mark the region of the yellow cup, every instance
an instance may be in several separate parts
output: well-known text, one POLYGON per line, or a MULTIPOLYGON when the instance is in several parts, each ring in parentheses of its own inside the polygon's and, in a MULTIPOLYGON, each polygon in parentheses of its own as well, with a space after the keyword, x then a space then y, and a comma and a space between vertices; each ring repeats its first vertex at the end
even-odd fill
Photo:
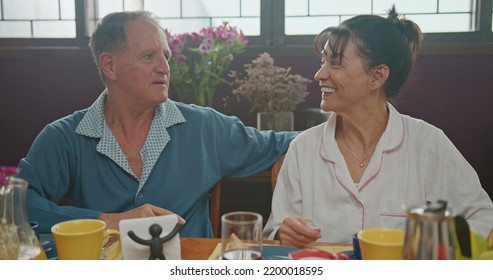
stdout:
POLYGON ((105 256, 104 259, 116 259, 119 255, 121 251, 120 234, 118 230, 110 229, 106 229, 106 225, 104 221, 93 219, 78 219, 59 223, 53 226, 51 229, 55 242, 58 258, 62 260, 98 260, 102 259, 102 250, 107 248, 107 242, 111 236, 118 239, 118 248, 112 251, 110 256, 105 256))
POLYGON ((372 228, 361 230, 358 234, 358 238, 360 246, 362 258, 364 260, 398 260, 402 259, 402 253, 405 235, 404 230, 398 229, 372 228))

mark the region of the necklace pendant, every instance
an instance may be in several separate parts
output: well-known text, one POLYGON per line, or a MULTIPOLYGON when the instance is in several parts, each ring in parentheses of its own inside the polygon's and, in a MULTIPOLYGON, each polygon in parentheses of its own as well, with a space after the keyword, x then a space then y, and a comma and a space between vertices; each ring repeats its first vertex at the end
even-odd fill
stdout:
POLYGON ((360 163, 360 166, 361 168, 365 166, 364 165, 363 163, 360 163))

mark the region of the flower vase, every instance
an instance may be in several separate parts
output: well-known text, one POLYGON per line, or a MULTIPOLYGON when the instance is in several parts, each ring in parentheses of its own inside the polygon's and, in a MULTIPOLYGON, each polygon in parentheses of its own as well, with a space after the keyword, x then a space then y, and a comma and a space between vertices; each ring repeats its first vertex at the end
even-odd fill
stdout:
POLYGON ((294 131, 294 116, 293 112, 258 112, 257 115, 257 128, 260 130, 273 130, 277 132, 284 131, 294 131))
POLYGON ((180 101, 187 104, 193 104, 205 107, 212 107, 215 93, 215 88, 209 88, 205 88, 197 89, 189 88, 191 89, 177 89, 177 92, 179 100, 180 101))

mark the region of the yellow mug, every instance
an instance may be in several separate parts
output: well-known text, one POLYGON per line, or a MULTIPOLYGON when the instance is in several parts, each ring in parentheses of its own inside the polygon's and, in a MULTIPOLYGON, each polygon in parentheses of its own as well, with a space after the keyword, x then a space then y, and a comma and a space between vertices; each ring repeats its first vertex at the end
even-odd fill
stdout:
POLYGON ((106 225, 104 221, 93 219, 77 219, 59 223, 53 226, 51 229, 55 242, 58 258, 61 260, 88 260, 115 259, 120 255, 121 251, 120 234, 118 230, 112 229, 106 229, 106 225), (115 237, 117 240, 117 248, 113 250, 108 254, 108 245, 107 243, 110 237, 115 237), (102 256, 103 249, 107 256, 102 256))
POLYGON ((359 242, 361 254, 363 260, 398 260, 402 259, 402 253, 404 242, 405 234, 404 230, 400 229, 374 228, 360 230, 357 235, 359 242))

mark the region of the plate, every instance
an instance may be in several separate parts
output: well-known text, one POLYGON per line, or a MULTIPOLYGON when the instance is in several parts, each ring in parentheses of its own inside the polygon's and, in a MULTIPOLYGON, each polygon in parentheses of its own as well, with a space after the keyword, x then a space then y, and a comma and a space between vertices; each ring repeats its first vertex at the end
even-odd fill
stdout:
POLYGON ((287 260, 289 259, 288 254, 291 252, 299 250, 299 249, 295 247, 283 246, 263 246, 262 253, 262 259, 265 260, 287 260))

